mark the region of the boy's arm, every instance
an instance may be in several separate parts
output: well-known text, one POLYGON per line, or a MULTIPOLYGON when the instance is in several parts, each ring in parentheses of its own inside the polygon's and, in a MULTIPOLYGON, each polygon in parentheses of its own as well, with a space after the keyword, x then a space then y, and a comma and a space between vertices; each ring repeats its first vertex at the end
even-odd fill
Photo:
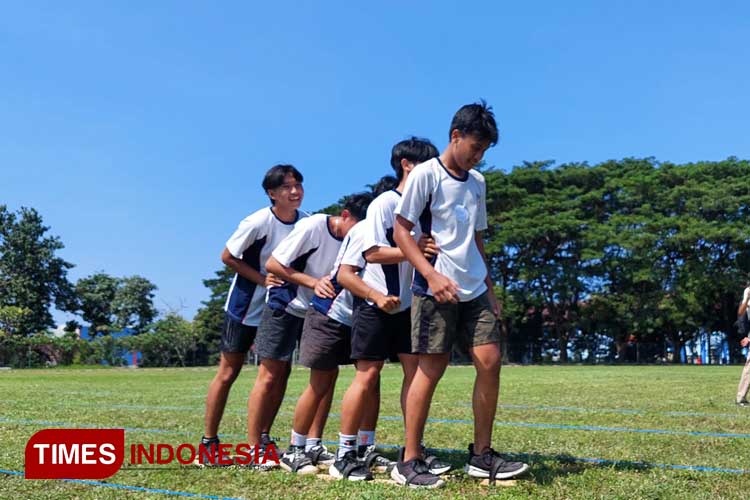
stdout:
POLYGON ((394 228, 394 240, 403 253, 406 258, 414 267, 426 279, 435 299, 440 303, 444 303, 449 302, 454 303, 458 303, 458 286, 454 281, 437 272, 424 256, 416 243, 409 233, 415 224, 398 214, 394 228))
POLYGON ((749 287, 744 290, 743 298, 739 306, 737 315, 738 317, 747 312, 748 304, 750 301, 750 287, 749 287))
POLYGON ((325 276, 318 279, 289 267, 282 264, 272 254, 266 263, 266 270, 283 280, 302 286, 309 288, 314 290, 315 294, 323 298, 335 298, 336 294, 328 276, 325 276))
MULTIPOLYGON (((374 246, 366 251, 364 255, 368 263, 385 264, 396 264, 406 260, 404 255, 400 248, 394 247, 374 246)), ((417 244, 418 247, 424 256, 428 259, 438 253, 438 247, 430 236, 422 234, 417 244)))
POLYGON ((370 300, 376 304, 383 311, 388 312, 399 307, 400 303, 399 297, 387 295, 387 296, 366 284, 357 273, 360 268, 345 264, 339 266, 338 275, 338 280, 341 286, 349 290, 352 294, 365 300, 370 300))
POLYGON ((487 268, 487 274, 485 280, 488 290, 488 298, 493 312, 498 319, 501 313, 500 309, 494 290, 494 285, 491 279, 489 265, 485 253, 481 231, 475 231, 475 240, 479 251, 484 261, 487 268))
POLYGON ((221 258, 222 262, 238 274, 258 285, 266 287, 266 283, 267 277, 265 276, 242 260, 242 259, 235 258, 226 246, 222 251, 221 258))

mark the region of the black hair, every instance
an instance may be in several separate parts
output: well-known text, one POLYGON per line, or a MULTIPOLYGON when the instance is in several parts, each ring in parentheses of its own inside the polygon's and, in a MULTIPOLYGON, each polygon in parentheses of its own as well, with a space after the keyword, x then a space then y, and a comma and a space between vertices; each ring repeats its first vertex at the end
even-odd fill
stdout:
MULTIPOLYGON (((291 174, 297 182, 303 182, 303 176, 293 165, 287 164, 280 164, 274 166, 268 170, 263 179, 262 186, 266 192, 270 190, 275 189, 283 185, 286 175, 291 174)), ((272 206, 275 200, 271 199, 272 206)))
POLYGON ((371 189, 373 196, 378 196, 383 193, 390 190, 394 189, 398 186, 399 180, 395 177, 391 175, 386 175, 380 178, 377 183, 367 186, 371 189))
POLYGON ((416 164, 424 162, 439 155, 437 148, 427 139, 412 136, 408 139, 402 141, 393 146, 391 154, 390 164, 396 173, 398 182, 403 179, 403 169, 401 165, 401 160, 405 159, 416 164))
POLYGON ((359 221, 364 220, 366 216, 367 209, 373 198, 372 194, 367 192, 360 192, 347 196, 342 208, 349 211, 351 215, 359 221))
POLYGON ((449 134, 449 140, 453 131, 457 130, 463 135, 471 134, 483 141, 488 141, 491 147, 496 145, 499 137, 496 123, 492 107, 487 105, 484 100, 480 100, 480 102, 462 106, 455 114, 451 123, 449 134))

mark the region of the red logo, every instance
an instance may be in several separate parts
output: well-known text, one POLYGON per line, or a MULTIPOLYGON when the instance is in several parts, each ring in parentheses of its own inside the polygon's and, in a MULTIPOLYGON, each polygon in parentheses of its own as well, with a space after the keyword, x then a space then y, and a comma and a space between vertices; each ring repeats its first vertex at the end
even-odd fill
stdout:
POLYGON ((28 442, 25 449, 25 479, 103 479, 114 475, 120 468, 124 460, 124 439, 125 433, 123 429, 47 429, 35 433, 28 442))

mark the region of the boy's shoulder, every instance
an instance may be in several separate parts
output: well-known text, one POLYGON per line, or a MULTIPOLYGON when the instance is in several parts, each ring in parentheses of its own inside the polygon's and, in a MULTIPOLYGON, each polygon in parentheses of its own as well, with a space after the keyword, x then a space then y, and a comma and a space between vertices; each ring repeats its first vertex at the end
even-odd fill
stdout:
POLYGON ((472 169, 468 171, 471 178, 472 177, 476 180, 481 183, 485 183, 485 179, 482 173, 476 170, 476 169, 472 169))
POLYGON ((240 223, 240 225, 249 225, 258 226, 273 221, 274 215, 270 207, 264 207, 246 216, 240 223))

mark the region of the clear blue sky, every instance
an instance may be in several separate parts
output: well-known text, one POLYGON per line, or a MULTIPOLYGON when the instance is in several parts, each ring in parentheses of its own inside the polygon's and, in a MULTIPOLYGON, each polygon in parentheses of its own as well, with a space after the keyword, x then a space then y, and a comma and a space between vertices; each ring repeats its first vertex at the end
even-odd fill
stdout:
POLYGON ((389 172, 389 147, 409 134, 427 136, 442 149, 452 115, 459 106, 483 97, 495 108, 501 131, 501 143, 486 154, 487 163, 506 170, 525 160, 589 161, 645 155, 676 162, 723 159, 731 155, 749 159, 750 75, 750 5, 746 2, 649 1, 529 2, 197 2, 161 1, 155 2, 4 2, 0 19, 0 202, 15 210, 24 205, 36 208, 67 247, 59 254, 76 265, 70 274, 72 281, 100 270, 116 276, 141 274, 158 285, 157 308, 179 308, 190 319, 208 294, 201 281, 220 267, 219 252, 241 218, 267 204, 259 183, 265 170, 277 162, 292 162, 305 174, 306 210, 319 209, 389 172))

